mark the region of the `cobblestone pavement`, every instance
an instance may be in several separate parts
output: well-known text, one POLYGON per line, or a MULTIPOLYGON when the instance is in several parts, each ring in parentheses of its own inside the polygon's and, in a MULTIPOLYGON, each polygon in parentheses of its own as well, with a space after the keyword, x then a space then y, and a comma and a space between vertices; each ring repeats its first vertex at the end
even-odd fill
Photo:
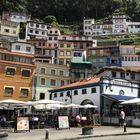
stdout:
MULTIPOLYGON (((92 140, 93 138, 99 140, 105 139, 106 140, 121 140, 119 139, 123 140, 123 138, 129 140, 139 140, 140 138, 138 135, 138 133, 140 137, 140 128, 127 128, 127 132, 124 133, 123 130, 123 128, 112 126, 103 126, 95 128, 94 127, 93 135, 82 135, 82 128, 72 128, 69 130, 70 129, 56 130, 51 128, 50 130, 49 128, 49 139, 52 140, 69 140, 76 139, 74 140, 81 139, 90 139, 92 140), (130 135, 130 137, 126 136, 129 135, 130 135), (124 136, 119 136, 122 135, 124 136), (138 137, 139 139, 137 139, 138 137)), ((9 135, 8 140, 41 140, 45 139, 46 129, 33 129, 35 130, 31 130, 31 132, 26 132, 16 133, 10 132, 9 135)))
MULTIPOLYGON (((140 140, 140 134, 136 134, 134 135, 130 135, 116 136, 111 136, 101 137, 87 138, 85 139, 88 140, 94 140, 92 139, 97 140, 140 140)), ((79 139, 82 140, 86 140, 84 139, 79 139)))

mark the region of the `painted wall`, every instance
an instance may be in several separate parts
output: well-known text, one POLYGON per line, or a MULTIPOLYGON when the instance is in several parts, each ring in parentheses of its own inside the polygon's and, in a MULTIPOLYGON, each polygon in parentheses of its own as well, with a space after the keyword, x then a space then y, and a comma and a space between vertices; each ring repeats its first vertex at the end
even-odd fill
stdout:
MULTIPOLYGON (((85 85, 85 87, 77 89, 69 90, 72 94, 72 103, 79 104, 81 104, 84 100, 88 100, 87 99, 92 101, 94 104, 94 105, 98 106, 98 110, 100 110, 100 89, 99 85, 95 86, 96 85, 91 85, 93 86, 87 87, 85 85), (87 89, 87 94, 82 94, 82 89, 86 89, 85 88, 87 89), (96 93, 91 93, 91 88, 96 88, 96 93), (74 95, 74 90, 78 90, 78 95, 74 95)), ((60 97, 60 93, 62 92, 57 92, 56 95, 57 93, 57 97, 54 97, 54 92, 52 95, 52 100, 56 100, 65 102, 69 104, 70 103, 71 103, 70 97, 66 96, 67 92, 66 94, 67 91, 62 91, 64 95, 63 97, 60 97)))
POLYGON ((34 46, 30 45, 31 44, 16 42, 18 43, 12 43, 11 48, 11 52, 16 52, 30 54, 35 54, 34 46), (20 46, 20 49, 19 50, 15 47, 18 46, 20 46), (25 50, 27 49, 28 46, 30 49, 30 51, 25 50))

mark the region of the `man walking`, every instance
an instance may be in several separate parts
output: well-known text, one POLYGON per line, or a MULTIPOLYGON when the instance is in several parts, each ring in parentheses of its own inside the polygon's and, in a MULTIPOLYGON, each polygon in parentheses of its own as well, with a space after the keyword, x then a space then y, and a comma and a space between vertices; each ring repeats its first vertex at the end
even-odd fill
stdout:
POLYGON ((121 109, 120 116, 120 127, 123 126, 123 125, 125 121, 125 111, 124 113, 123 109, 121 109))

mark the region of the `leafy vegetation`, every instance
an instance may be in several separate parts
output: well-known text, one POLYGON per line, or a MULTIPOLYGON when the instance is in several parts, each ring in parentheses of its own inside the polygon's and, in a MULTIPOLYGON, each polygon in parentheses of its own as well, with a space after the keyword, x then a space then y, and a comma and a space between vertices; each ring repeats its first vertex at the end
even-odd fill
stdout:
MULTIPOLYGON (((98 24, 99 23, 110 23, 112 18, 112 14, 116 13, 125 14, 129 17, 126 18, 129 20, 136 21, 140 21, 140 0, 1 0, 0 5, 0 13, 2 14, 3 11, 22 12, 26 13, 31 15, 34 19, 42 21, 46 23, 50 23, 52 27, 59 28, 61 32, 61 33, 70 34, 80 34, 82 29, 82 22, 84 17, 89 18, 95 18, 98 24)), ((122 43, 126 43, 140 44, 140 38, 139 36, 135 36, 121 37, 122 38, 116 37, 114 37, 106 36, 98 38, 102 41, 106 40, 107 41, 117 42, 122 43)), ((20 33, 21 36, 24 37, 25 28, 23 24, 23 28, 20 33)))
POLYGON ((1 0, 0 7, 0 13, 2 13, 2 11, 11 11, 26 12, 32 15, 33 18, 44 19, 46 16, 51 15, 55 16, 59 23, 64 22, 66 23, 71 22, 77 22, 82 21, 84 17, 86 17, 98 19, 107 18, 105 19, 110 19, 110 16, 115 12, 128 15, 130 20, 131 19, 134 21, 140 21, 140 0, 1 0))

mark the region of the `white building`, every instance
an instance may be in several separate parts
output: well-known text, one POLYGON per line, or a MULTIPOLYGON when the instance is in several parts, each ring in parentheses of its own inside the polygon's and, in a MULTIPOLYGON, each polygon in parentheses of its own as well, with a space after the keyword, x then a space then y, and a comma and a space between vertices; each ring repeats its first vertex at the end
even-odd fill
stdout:
POLYGON ((73 55, 72 62, 81 62, 85 60, 86 60, 86 51, 84 50, 73 50, 73 55))
POLYGON ((20 23, 21 22, 25 22, 29 21, 31 16, 24 13, 10 12, 3 12, 2 17, 3 21, 4 20, 20 23))
POLYGON ((50 25, 49 25, 42 23, 32 21, 28 21, 26 27, 26 39, 28 40, 32 38, 45 39, 47 39, 48 31, 49 28, 50 30, 50 25))
POLYGON ((139 82, 140 80, 140 73, 139 68, 131 67, 105 67, 103 68, 99 71, 98 71, 97 75, 100 77, 110 77, 112 79, 117 79, 115 78, 120 79, 125 79, 129 81, 135 81, 139 82))
POLYGON ((113 33, 126 33, 127 31, 126 18, 126 16, 124 15, 113 15, 113 33))
POLYGON ((93 23, 94 25, 94 18, 90 19, 85 19, 84 17, 83 24, 83 29, 84 35, 88 36, 92 36, 92 34, 91 27, 93 23))
POLYGON ((92 35, 105 35, 112 34, 112 24, 93 24, 91 27, 92 31, 92 35))
POLYGON ((63 101, 61 102, 72 103, 79 104, 79 105, 92 104, 98 106, 98 111, 100 111, 100 88, 99 81, 100 83, 100 78, 91 78, 81 81, 70 84, 69 85, 63 86, 62 87, 49 90, 51 93, 52 100, 63 101))
POLYGON ((58 43, 59 37, 61 34, 60 35, 60 30, 55 28, 50 28, 49 30, 48 28, 47 35, 47 42, 49 47, 58 47, 58 43))
POLYGON ((122 58, 122 66, 128 66, 133 67, 131 66, 136 67, 140 66, 140 55, 137 55, 135 51, 135 47, 137 46, 134 45, 121 45, 120 48, 120 54, 122 58))
POLYGON ((140 33, 140 22, 129 22, 127 23, 128 25, 128 33, 140 33))
POLYGON ((83 34, 87 36, 90 36, 105 35, 122 34, 129 33, 140 33, 140 22, 127 22, 126 19, 126 15, 122 15, 114 14, 112 18, 112 23, 110 24, 106 24, 94 23, 94 19, 84 19, 83 22, 83 32, 84 32, 83 34))
POLYGON ((30 54, 35 54, 35 47, 32 45, 28 43, 24 42, 15 42, 11 44, 11 49, 10 47, 11 52, 21 53, 30 54))
POLYGON ((1 23, 0 30, 0 34, 3 38, 4 36, 7 37, 11 38, 11 40, 9 41, 16 40, 17 40, 19 35, 20 25, 19 23, 15 22, 8 21, 6 20, 2 20, 1 23))

